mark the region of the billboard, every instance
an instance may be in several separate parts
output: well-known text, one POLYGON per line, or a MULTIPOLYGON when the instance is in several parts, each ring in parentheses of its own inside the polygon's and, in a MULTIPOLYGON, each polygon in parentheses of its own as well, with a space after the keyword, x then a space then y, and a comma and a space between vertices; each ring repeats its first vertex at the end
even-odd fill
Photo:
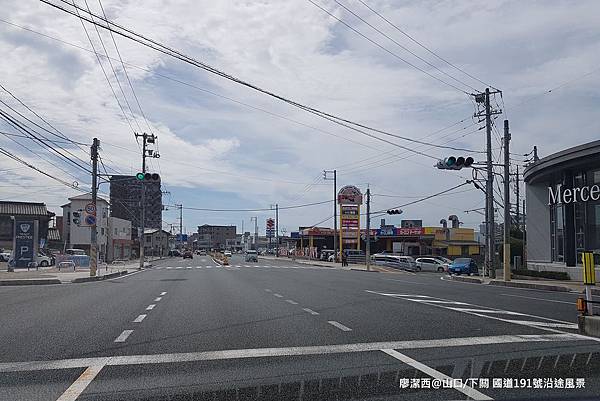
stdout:
POLYGON ((14 267, 27 268, 31 262, 35 261, 34 257, 36 250, 37 252, 36 246, 38 242, 37 235, 38 237, 38 221, 32 220, 26 220, 15 218, 14 223, 13 249, 14 251, 14 267))
POLYGON ((347 185, 340 189, 338 193, 338 204, 343 205, 362 205, 362 194, 360 190, 356 187, 351 185, 347 185))

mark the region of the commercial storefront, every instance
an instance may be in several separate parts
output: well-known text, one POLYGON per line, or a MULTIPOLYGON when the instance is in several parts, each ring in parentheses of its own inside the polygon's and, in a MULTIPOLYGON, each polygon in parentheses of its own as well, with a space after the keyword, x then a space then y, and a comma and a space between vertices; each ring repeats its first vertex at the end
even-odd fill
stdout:
POLYGON ((526 186, 527 222, 527 265, 529 269, 542 270, 566 271, 572 279, 580 280, 582 276, 581 253, 585 251, 595 252, 596 265, 600 264, 600 141, 594 141, 553 154, 538 160, 526 168, 524 175, 526 186))

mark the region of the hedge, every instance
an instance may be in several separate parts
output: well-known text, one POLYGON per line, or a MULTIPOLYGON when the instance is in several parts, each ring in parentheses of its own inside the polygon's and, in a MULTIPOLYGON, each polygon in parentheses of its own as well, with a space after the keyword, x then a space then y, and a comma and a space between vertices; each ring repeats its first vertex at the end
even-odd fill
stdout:
POLYGON ((542 271, 528 270, 524 269, 522 270, 515 270, 512 272, 516 275, 519 275, 545 278, 559 280, 570 280, 569 274, 565 272, 551 271, 542 271))

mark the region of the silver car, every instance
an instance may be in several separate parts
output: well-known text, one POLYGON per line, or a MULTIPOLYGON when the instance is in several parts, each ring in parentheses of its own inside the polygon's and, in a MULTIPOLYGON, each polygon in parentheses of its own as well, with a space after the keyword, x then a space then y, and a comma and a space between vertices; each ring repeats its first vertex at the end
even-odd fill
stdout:
POLYGON ((245 258, 245 262, 258 262, 258 255, 256 250, 247 250, 246 253, 245 258))
POLYGON ((415 263, 416 263, 418 269, 424 271, 445 272, 448 268, 448 264, 441 260, 436 258, 430 257, 422 257, 416 259, 415 263))

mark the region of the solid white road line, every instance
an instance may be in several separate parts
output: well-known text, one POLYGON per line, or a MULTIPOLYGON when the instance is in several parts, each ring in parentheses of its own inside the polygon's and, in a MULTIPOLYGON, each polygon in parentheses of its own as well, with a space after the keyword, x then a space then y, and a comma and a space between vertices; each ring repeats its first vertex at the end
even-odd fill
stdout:
POLYGON ((154 302, 157 302, 161 300, 162 298, 163 297, 158 297, 156 298, 155 298, 154 302))
POLYGON ((155 304, 151 304, 145 309, 147 310, 151 310, 156 306, 155 304))
POLYGON ((514 323, 518 324, 535 326, 542 327, 560 328, 573 329, 578 329, 578 324, 570 323, 560 323, 546 322, 528 321, 514 320, 506 319, 502 319, 505 321, 510 323, 514 323))
POLYGON ((91 382, 100 372, 104 366, 104 363, 103 364, 90 366, 81 374, 57 400, 58 401, 72 401, 76 400, 87 387, 91 382))
POLYGON ((167 294, 167 292, 162 292, 161 291, 160 296, 163 296, 167 294))
POLYGON ((524 314, 516 312, 501 310, 476 309, 472 308, 462 308, 448 307, 448 309, 463 312, 485 313, 501 314, 505 314, 519 316, 525 316, 524 314))
POLYGON ((125 330, 113 341, 116 342, 125 342, 128 337, 130 336, 133 331, 134 330, 125 330))
POLYGON ((140 314, 135 320, 132 321, 135 323, 139 323, 143 321, 146 317, 148 315, 144 314, 140 314))
POLYGON ((303 308, 301 309, 313 315, 319 315, 319 313, 309 308, 303 308))
POLYGON ((283 295, 276 293, 272 294, 276 297, 281 298, 283 298, 283 295))
POLYGON ((299 303, 292 300, 289 299, 285 300, 285 301, 293 305, 299 305, 297 304, 299 303))
POLYGON ((463 305, 470 305, 468 304, 463 302, 453 301, 440 300, 426 299, 413 299, 415 300, 411 300, 411 301, 423 303, 427 303, 444 304, 463 305))
POLYGON ((570 302, 566 301, 552 300, 540 298, 523 296, 511 294, 501 294, 499 295, 505 296, 522 298, 529 299, 544 301, 546 302, 559 303, 571 305, 575 305, 575 301, 570 302))
MULTIPOLYGON (((452 380, 452 377, 448 376, 443 373, 436 370, 401 353, 393 349, 382 349, 383 352, 400 361, 438 380, 452 380)), ((465 385, 462 387, 455 387, 454 389, 463 393, 472 399, 477 400, 492 400, 492 398, 478 391, 471 387, 465 385)))
POLYGON ((328 321, 328 323, 337 328, 343 331, 352 331, 352 329, 336 321, 328 321))
POLYGON ((581 341, 592 341, 596 339, 582 335, 566 333, 559 334, 513 335, 417 340, 367 343, 341 344, 300 347, 274 348, 243 349, 167 354, 138 355, 68 359, 37 361, 13 362, 0 363, 0 372, 33 371, 61 369, 84 368, 95 365, 102 364, 109 366, 121 366, 128 365, 185 362, 247 358, 310 355, 376 351, 384 349, 409 349, 440 348, 515 343, 581 341))

